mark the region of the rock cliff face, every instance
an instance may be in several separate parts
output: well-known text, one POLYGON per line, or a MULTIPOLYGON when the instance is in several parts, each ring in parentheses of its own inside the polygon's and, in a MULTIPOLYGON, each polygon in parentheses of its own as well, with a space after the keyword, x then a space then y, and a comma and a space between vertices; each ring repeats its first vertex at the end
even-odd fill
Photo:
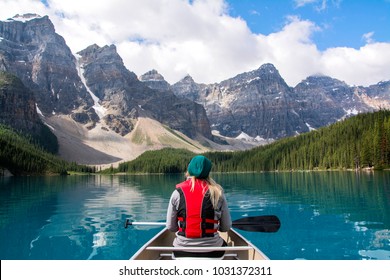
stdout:
MULTIPOLYGON (((298 134, 332 123, 353 114, 385 108, 390 109, 390 81, 378 83, 369 87, 353 87, 331 77, 319 76, 309 77, 293 88, 287 85, 273 64, 265 64, 257 69, 214 84, 198 84, 189 76, 170 86, 156 70, 150 71, 139 78, 125 67, 114 45, 101 47, 93 45, 73 55, 62 37, 56 33, 53 25, 47 16, 27 15, 19 15, 6 21, 0 21, 0 70, 17 76, 25 86, 3 87, 0 97, 1 103, 0 119, 17 129, 35 130, 35 125, 41 125, 37 112, 41 113, 44 120, 51 120, 57 130, 61 130, 61 123, 53 123, 56 115, 68 120, 67 125, 76 127, 74 137, 79 137, 78 131, 86 129, 84 135, 97 133, 96 130, 109 132, 113 131, 122 136, 129 134, 141 118, 156 120, 165 127, 177 130, 194 139, 200 136, 216 140, 211 133, 241 139, 249 139, 257 144, 263 139, 275 139, 298 134)), ((77 139, 82 142, 86 139, 77 139)))
POLYGON ((86 82, 87 88, 98 98, 100 103, 104 108, 105 113, 102 117, 107 126, 124 136, 132 130, 136 119, 140 116, 152 118, 172 128, 182 132, 191 138, 195 138, 199 134, 208 138, 212 138, 209 122, 204 108, 200 105, 187 99, 178 97, 171 92, 160 88, 159 90, 151 89, 145 84, 139 81, 134 73, 130 72, 124 65, 122 60, 113 45, 100 48, 98 45, 93 45, 78 53, 79 57, 79 64, 86 82))
POLYGON ((296 134, 295 131, 301 131, 305 129, 305 125, 296 113, 297 105, 291 97, 291 90, 287 85, 276 69, 272 64, 265 64, 258 69, 250 72, 241 74, 233 78, 222 82, 216 86, 213 86, 209 94, 208 103, 217 108, 221 108, 220 112, 214 113, 210 112, 210 119, 217 125, 213 126, 223 135, 235 136, 244 133, 255 138, 280 138, 296 134), (210 102, 213 98, 217 100, 214 104, 210 102))
POLYGON ((300 107, 299 115, 310 128, 318 128, 322 126, 328 125, 349 116, 362 112, 372 111, 375 108, 373 108, 362 101, 359 90, 357 88, 348 86, 347 84, 338 80, 325 76, 311 76, 304 80, 295 87, 294 90, 295 97, 300 107))
POLYGON ((191 77, 187 76, 181 81, 172 86, 172 90, 179 96, 186 97, 199 103, 204 105, 211 123, 212 123, 212 128, 222 135, 231 137, 235 137, 239 136, 243 133, 257 139, 263 138, 267 139, 274 138, 279 138, 292 135, 297 131, 303 131, 307 130, 305 124, 296 112, 298 106, 292 98, 292 90, 284 81, 275 67, 271 64, 265 64, 257 70, 237 75, 236 77, 226 80, 218 84, 207 85, 201 84, 196 84, 191 77))
POLYGON ((373 108, 377 108, 390 109, 390 81, 382 81, 375 85, 372 85, 366 88, 364 87, 356 87, 353 91, 360 97, 363 102, 373 108))
POLYGON ((165 80, 163 76, 155 70, 152 70, 148 72, 139 77, 140 81, 144 82, 148 87, 161 91, 166 91, 170 90, 170 84, 167 82, 165 80))
POLYGON ((83 85, 76 70, 75 59, 73 55, 62 37, 56 33, 53 25, 47 16, 41 17, 35 15, 30 14, 22 16, 17 16, 4 22, 0 22, 0 68, 18 76, 23 82, 34 94, 39 108, 44 115, 58 114, 74 114, 76 120, 93 123, 96 119, 96 114, 91 108, 93 101, 83 85))
POLYGON ((82 124, 89 129, 94 128, 97 122, 103 121, 108 127, 121 135, 125 135, 131 131, 138 116, 145 115, 153 118, 172 128, 180 131, 191 137, 195 137, 200 134, 208 138, 212 138, 208 119, 203 107, 191 101, 176 96, 171 92, 167 91, 163 92, 151 89, 139 81, 135 74, 126 69, 121 58, 116 51, 116 46, 106 46, 101 48, 97 45, 93 45, 78 53, 77 58, 73 55, 62 37, 56 33, 53 25, 47 16, 43 17, 31 14, 27 14, 10 19, 0 23, 0 70, 6 71, 19 77, 34 96, 37 106, 44 116, 49 117, 54 114, 69 115, 77 122, 82 124))
POLYGON ((40 128, 39 124, 41 123, 36 110, 35 100, 32 94, 17 77, 6 72, 0 71, 0 124, 4 124, 12 127, 16 127, 20 130, 30 133, 38 133, 40 128))
POLYGON ((256 70, 241 74, 217 84, 205 85, 196 83, 189 75, 171 87, 175 94, 189 99, 203 105, 206 109, 212 128, 222 135, 241 138, 258 139, 275 139, 302 133, 333 123, 344 118, 358 113, 376 110, 383 108, 390 109, 390 82, 382 82, 369 87, 352 87, 339 80, 324 76, 310 76, 293 88, 289 87, 272 64, 265 64, 256 70))

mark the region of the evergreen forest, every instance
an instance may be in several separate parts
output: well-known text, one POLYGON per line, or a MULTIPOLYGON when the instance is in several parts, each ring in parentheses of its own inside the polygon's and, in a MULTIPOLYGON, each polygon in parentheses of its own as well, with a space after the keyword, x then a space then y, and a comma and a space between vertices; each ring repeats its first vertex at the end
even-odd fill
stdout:
MULTIPOLYGON (((384 169, 390 167, 390 110, 381 110, 377 112, 361 114, 320 129, 296 136, 279 140, 267 145, 244 151, 228 152, 210 152, 203 154, 213 162, 213 172, 250 172, 273 171, 324 170, 363 169, 363 168, 384 169)), ((133 161, 122 163, 114 172, 141 173, 158 173, 185 172, 189 161, 194 154, 188 151, 169 149, 146 152, 133 161)))
POLYGON ((49 152, 37 142, 35 138, 19 133, 4 125, 0 125, 0 174, 6 169, 10 171, 13 175, 44 174, 68 174, 68 171, 83 172, 94 172, 93 168, 64 161, 57 156, 49 152))
MULTIPOLYGON (((325 170, 360 169, 369 168, 378 170, 390 168, 390 110, 381 110, 377 112, 361 114, 320 129, 296 136, 279 140, 267 145, 254 148, 250 150, 230 152, 208 152, 203 154, 213 162, 213 172, 251 172, 274 171, 325 170)), ((15 175, 38 174, 68 174, 68 171, 83 172, 96 172, 95 168, 67 162, 42 147, 36 140, 17 132, 6 126, 0 124, 0 173, 6 169, 15 175)), ((110 174, 119 172, 126 173, 180 173, 185 172, 189 161, 195 154, 186 150, 167 148, 162 150, 145 152, 133 161, 122 163, 116 169, 112 167, 101 172, 110 174)))

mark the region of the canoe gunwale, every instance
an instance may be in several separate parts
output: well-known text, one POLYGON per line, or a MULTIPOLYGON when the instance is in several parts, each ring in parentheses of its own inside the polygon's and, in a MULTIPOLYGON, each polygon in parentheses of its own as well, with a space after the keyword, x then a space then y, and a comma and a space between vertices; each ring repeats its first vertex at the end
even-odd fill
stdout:
POLYGON ((164 228, 140 248, 129 260, 150 260, 167 259, 168 255, 168 252, 181 251, 206 252, 209 251, 226 251, 226 255, 234 255, 228 253, 235 253, 236 257, 233 259, 244 260, 268 260, 268 257, 259 249, 240 234, 233 229, 231 229, 227 232, 220 232, 221 237, 227 242, 228 246, 224 247, 173 247, 172 243, 176 233, 170 231, 166 228, 164 228))
POLYGON ((144 248, 147 250, 158 251, 181 251, 196 252, 200 252, 221 251, 241 251, 250 250, 254 248, 251 246, 240 246, 228 247, 230 246, 222 247, 177 247, 157 246, 152 246, 144 248))

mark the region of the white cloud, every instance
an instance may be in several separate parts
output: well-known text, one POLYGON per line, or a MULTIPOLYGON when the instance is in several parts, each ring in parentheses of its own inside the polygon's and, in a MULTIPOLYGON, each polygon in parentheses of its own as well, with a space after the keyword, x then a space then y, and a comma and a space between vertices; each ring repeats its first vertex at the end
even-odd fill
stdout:
POLYGON ((318 2, 318 0, 294 0, 295 6, 299 8, 300 7, 307 6, 305 5, 312 4, 318 2))
POLYGON ((318 12, 321 12, 325 11, 328 7, 328 6, 339 7, 343 0, 330 0, 332 1, 326 0, 294 0, 294 3, 296 8, 300 8, 305 6, 312 5, 314 10, 318 12))
POLYGON ((250 14, 255 16, 259 16, 262 14, 258 11, 256 10, 252 10, 251 9, 250 14))
MULTIPOLYGON (((350 84, 368 85, 384 80, 390 80, 390 43, 375 43, 372 39, 374 34, 368 33, 363 36, 367 44, 359 49, 347 48, 334 48, 320 51, 311 39, 314 32, 322 32, 315 23, 292 16, 288 17, 282 30, 268 35, 256 34, 252 33, 243 19, 229 16, 227 4, 222 0, 145 0, 141 1, 135 0, 47 0, 48 8, 38 0, 0 0, 0 19, 5 19, 17 14, 33 12, 49 16, 56 28, 57 33, 64 37, 73 52, 77 52, 94 43, 100 45, 115 44, 128 69, 140 75, 151 69, 156 69, 172 84, 188 74, 192 75, 196 82, 213 83, 232 77, 242 72, 253 70, 268 62, 273 63, 289 85, 294 86, 309 75, 317 73, 322 73, 344 81, 350 84)), ((300 0, 295 3, 302 5, 315 2, 310 0, 300 0)), ((314 3, 326 5, 326 1, 317 1, 314 3)))
POLYGON ((321 67, 320 62, 321 54, 315 45, 310 39, 311 34, 320 29, 310 21, 302 21, 295 17, 290 17, 290 20, 281 31, 262 38, 262 39, 266 44, 271 56, 268 58, 269 62, 273 63, 279 71, 281 75, 289 85, 294 86, 303 79, 312 74, 318 72, 321 67))
POLYGON ((363 34, 362 38, 367 44, 371 44, 375 42, 374 38, 373 40, 374 32, 369 32, 364 34, 363 34))
POLYGON ((326 50, 321 57, 321 68, 323 73, 355 85, 368 85, 376 83, 380 81, 390 80, 390 59, 390 43, 370 43, 372 44, 367 44, 359 49, 345 48, 334 48, 326 50))
POLYGON ((0 0, 0 19, 3 20, 10 18, 11 18, 17 14, 31 13, 44 14, 46 11, 44 4, 42 3, 38 0, 33 1, 31 0, 0 0))

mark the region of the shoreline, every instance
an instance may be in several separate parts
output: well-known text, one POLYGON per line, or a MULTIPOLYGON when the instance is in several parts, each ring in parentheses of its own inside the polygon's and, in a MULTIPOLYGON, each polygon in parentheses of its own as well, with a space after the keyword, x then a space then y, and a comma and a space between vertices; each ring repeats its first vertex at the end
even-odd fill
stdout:
MULTIPOLYGON (((390 171, 390 168, 379 169, 369 168, 363 168, 361 169, 325 169, 303 170, 282 170, 260 171, 235 171, 221 172, 219 171, 211 172, 211 174, 250 174, 273 173, 299 173, 322 172, 350 172, 361 173, 386 172, 390 171)), ((87 176, 89 175, 94 176, 98 175, 117 176, 125 176, 130 175, 134 176, 157 175, 183 174, 186 172, 172 173, 152 173, 144 172, 128 173, 124 172, 112 173, 97 172, 93 173, 88 173, 68 171, 68 174, 64 176, 87 176)), ((32 174, 14 175, 7 169, 2 169, 0 172, 0 178, 18 177, 35 176, 63 176, 65 175, 50 173, 36 174, 32 174)))

